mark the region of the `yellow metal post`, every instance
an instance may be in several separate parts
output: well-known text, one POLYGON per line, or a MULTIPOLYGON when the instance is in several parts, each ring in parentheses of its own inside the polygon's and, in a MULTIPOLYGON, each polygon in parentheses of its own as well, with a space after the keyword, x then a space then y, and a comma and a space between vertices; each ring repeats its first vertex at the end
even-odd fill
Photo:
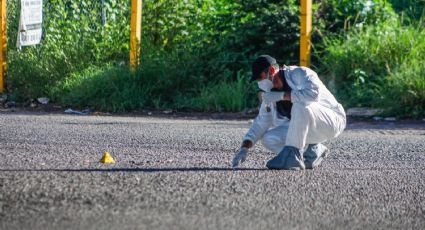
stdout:
POLYGON ((7 23, 6 4, 6 0, 0 0, 0 93, 3 93, 5 90, 5 80, 7 65, 6 53, 7 45, 7 35, 6 31, 7 27, 7 23))
POLYGON ((300 42, 300 65, 303 66, 309 67, 310 65, 311 42, 312 20, 312 0, 301 0, 301 21, 300 42))
POLYGON ((142 0, 131 0, 131 21, 130 42, 130 65, 132 69, 136 68, 139 63, 140 52, 141 32, 141 27, 142 5, 142 0))

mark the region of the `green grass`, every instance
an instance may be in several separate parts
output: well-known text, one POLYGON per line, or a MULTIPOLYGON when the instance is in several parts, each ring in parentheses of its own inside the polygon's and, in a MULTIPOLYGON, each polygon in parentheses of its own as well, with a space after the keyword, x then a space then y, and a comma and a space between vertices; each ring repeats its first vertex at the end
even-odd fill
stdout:
POLYGON ((73 74, 54 88, 53 94, 56 100, 65 105, 80 108, 87 107, 104 111, 110 111, 114 112, 134 110, 145 106, 150 95, 151 89, 147 86, 140 84, 140 79, 126 67, 119 67, 107 66, 102 68, 96 67, 91 67, 80 73, 73 74))
MULTIPOLYGON (((387 114, 402 117, 406 117, 423 118, 425 114, 425 67, 424 63, 425 57, 425 42, 422 42, 412 50, 406 59, 399 68, 390 74, 386 80, 387 90, 384 91, 384 96, 383 105, 387 114)), ((425 35, 424 31, 421 32, 422 40, 425 35)))
POLYGON ((343 103, 347 107, 363 106, 370 107, 377 107, 386 109, 386 113, 402 117, 415 117, 422 116, 419 111, 424 111, 425 103, 417 104, 424 101, 424 88, 425 76, 423 72, 423 67, 425 39, 424 29, 420 26, 403 26, 398 20, 390 20, 375 26, 370 26, 350 32, 341 37, 326 39, 325 44, 325 51, 322 55, 321 61, 327 69, 326 80, 333 85, 332 89, 343 103))
POLYGON ((160 76, 151 75, 152 68, 148 71, 140 69, 134 72, 130 71, 126 66, 113 66, 109 65, 104 67, 91 67, 79 73, 75 73, 55 87, 52 92, 55 100, 66 106, 77 108, 85 108, 87 107, 104 111, 118 112, 135 110, 145 108, 161 109, 165 108, 169 108, 193 111, 242 111, 245 107, 250 106, 257 102, 252 101, 253 85, 248 83, 247 79, 241 73, 235 81, 228 80, 199 87, 195 84, 191 85, 191 90, 183 91, 176 91, 173 85, 167 85, 166 75, 160 76), (169 98, 164 96, 164 92, 171 92, 174 91, 174 97, 169 98))
POLYGON ((238 76, 236 81, 226 80, 216 83, 212 83, 200 88, 198 92, 192 97, 185 95, 180 96, 176 101, 177 107, 184 109, 186 108, 204 111, 240 111, 247 107, 253 106, 256 102, 253 94, 255 91, 252 84, 249 83, 246 77, 239 72, 238 76))

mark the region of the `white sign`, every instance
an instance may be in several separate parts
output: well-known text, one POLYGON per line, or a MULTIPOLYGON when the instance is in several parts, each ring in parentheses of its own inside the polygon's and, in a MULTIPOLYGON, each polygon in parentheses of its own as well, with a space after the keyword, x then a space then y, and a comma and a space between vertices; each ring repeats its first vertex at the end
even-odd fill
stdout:
POLYGON ((27 46, 39 44, 41 40, 42 34, 42 0, 21 0, 21 10, 19 27, 17 43, 17 47, 20 48, 23 46, 27 46))

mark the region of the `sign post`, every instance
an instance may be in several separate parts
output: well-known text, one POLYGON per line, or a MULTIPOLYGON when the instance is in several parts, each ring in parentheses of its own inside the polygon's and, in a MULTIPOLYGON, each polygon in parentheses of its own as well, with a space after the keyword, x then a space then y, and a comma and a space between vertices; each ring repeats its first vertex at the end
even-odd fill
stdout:
POLYGON ((41 40, 42 34, 42 0, 21 0, 21 10, 19 27, 17 43, 17 47, 20 48, 23 46, 27 46, 39 44, 41 40))

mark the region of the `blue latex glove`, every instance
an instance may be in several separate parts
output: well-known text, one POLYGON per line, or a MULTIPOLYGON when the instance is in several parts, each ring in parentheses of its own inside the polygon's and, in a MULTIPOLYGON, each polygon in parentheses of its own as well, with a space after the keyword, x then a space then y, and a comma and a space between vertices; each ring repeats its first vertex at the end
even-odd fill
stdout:
POLYGON ((239 164, 244 162, 246 160, 248 153, 248 148, 242 147, 241 147, 239 151, 237 153, 236 152, 232 161, 232 166, 233 168, 238 167, 239 164))

